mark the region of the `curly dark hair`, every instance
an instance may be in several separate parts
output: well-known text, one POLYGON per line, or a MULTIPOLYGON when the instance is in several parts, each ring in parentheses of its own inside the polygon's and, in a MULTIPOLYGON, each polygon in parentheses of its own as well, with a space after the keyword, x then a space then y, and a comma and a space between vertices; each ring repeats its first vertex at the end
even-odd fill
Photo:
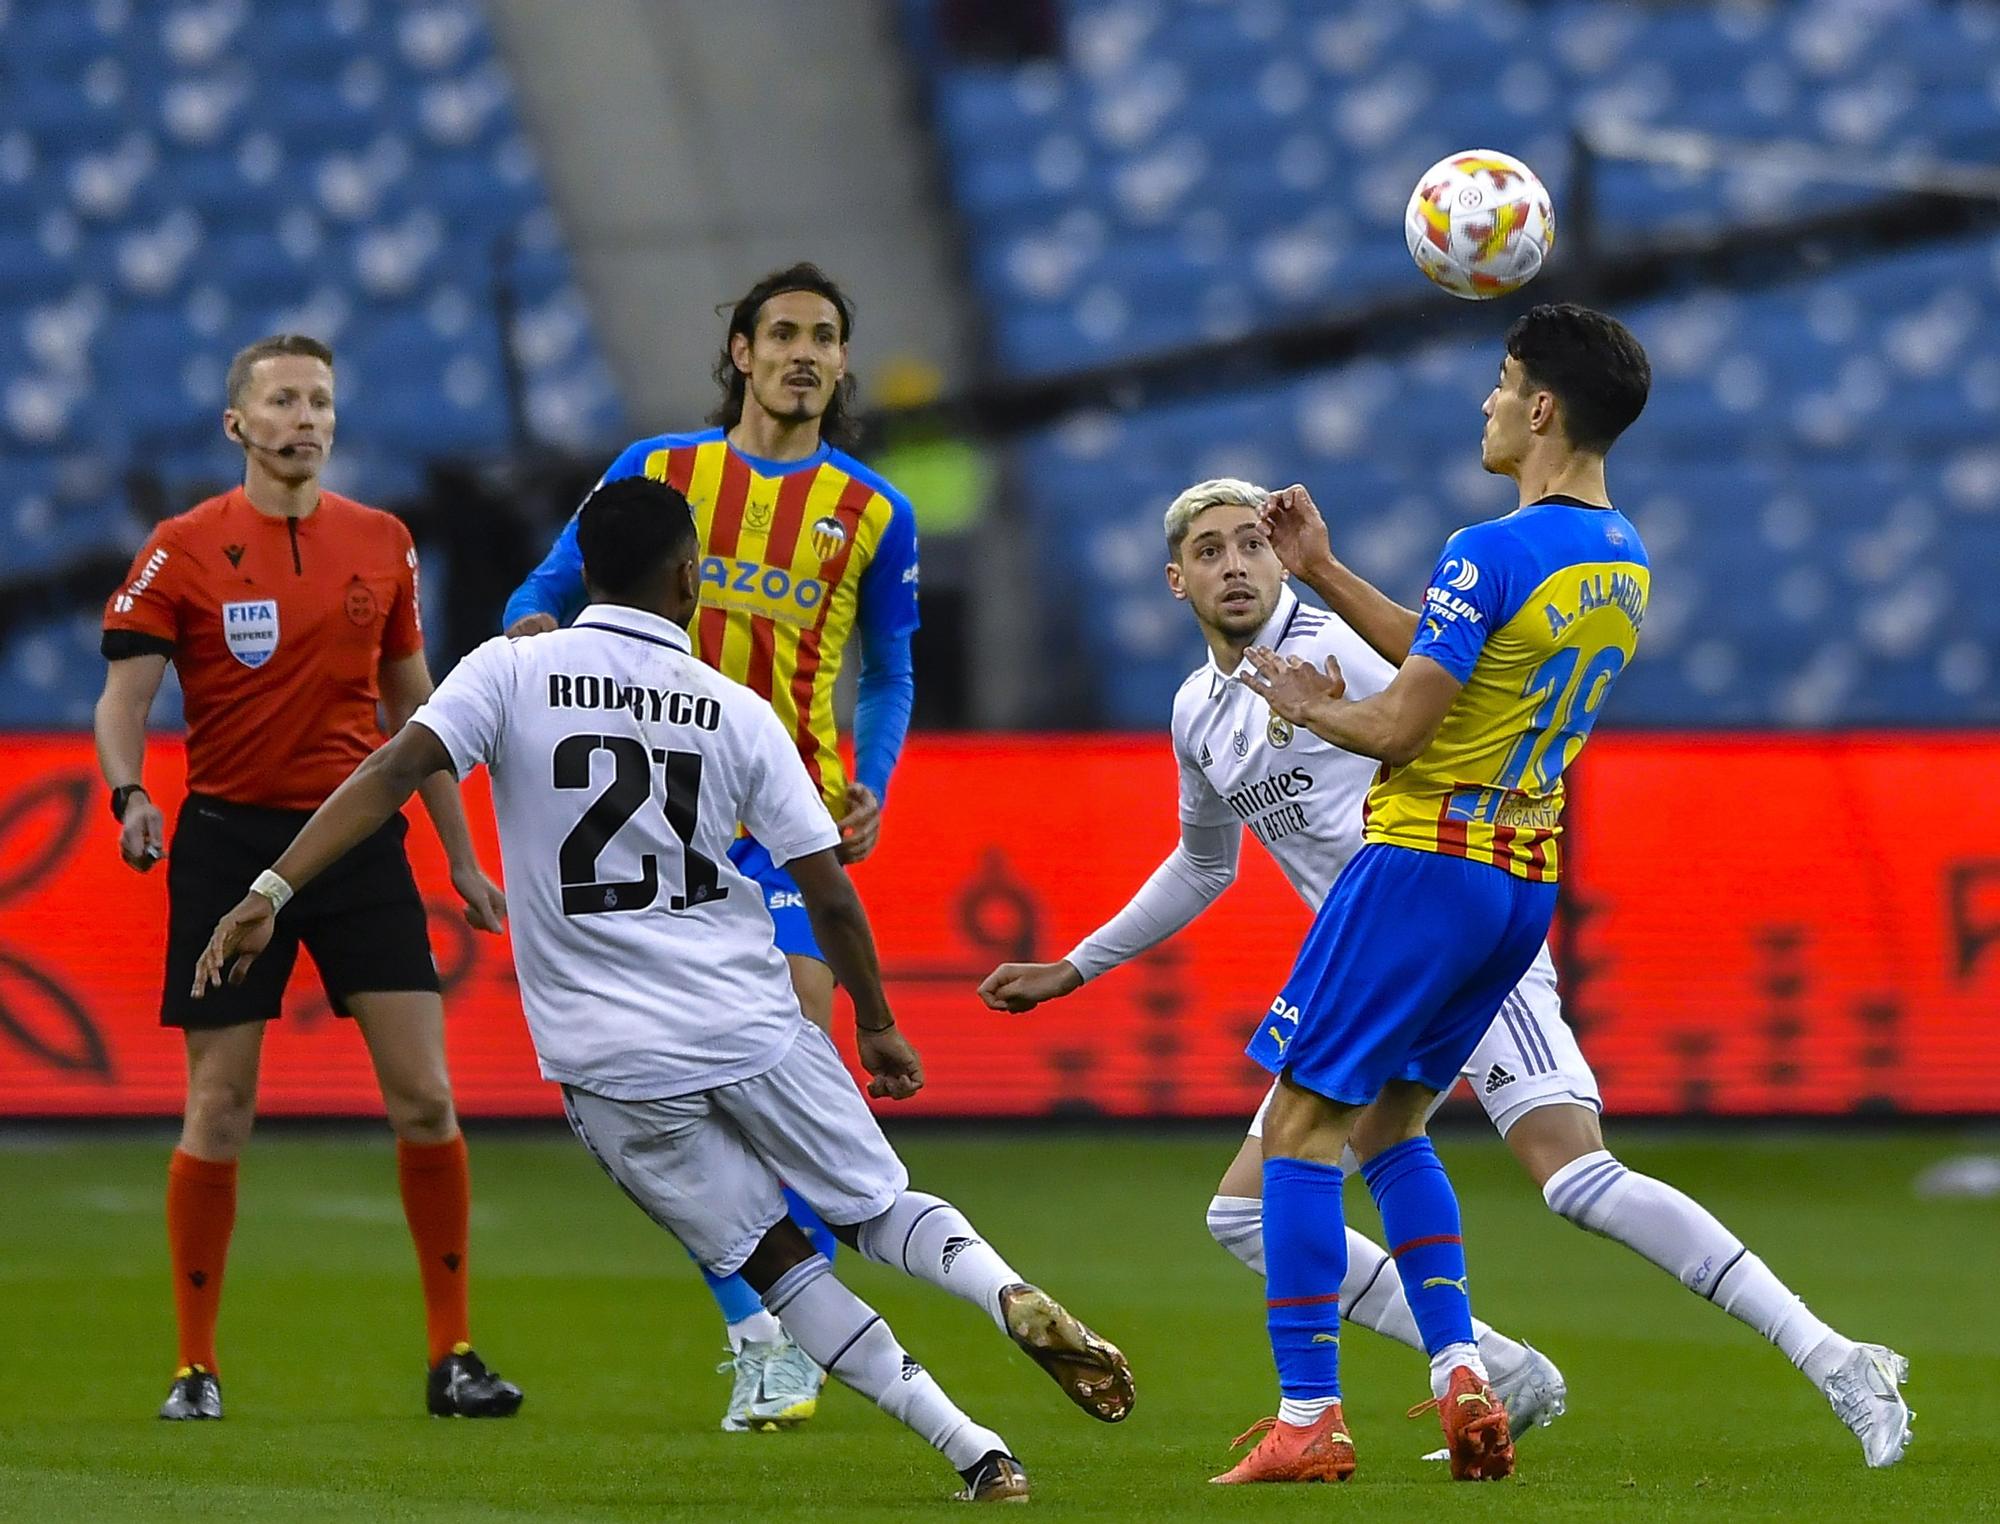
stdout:
MULTIPOLYGON (((713 375, 723 395, 707 421, 728 431, 741 420, 748 378, 734 363, 731 342, 737 334, 753 342, 762 307, 774 296, 795 291, 813 292, 831 302, 839 317, 840 341, 847 344, 853 327, 853 309, 839 286, 814 263, 803 261, 765 276, 733 304, 718 305, 718 313, 728 312, 728 325, 713 375)), ((850 371, 836 386, 820 421, 820 438, 834 445, 848 445, 856 437, 856 381, 850 371)))
POLYGON ((1602 455, 1642 412, 1650 392, 1651 366, 1639 341, 1626 327, 1606 314, 1572 303, 1537 305, 1514 322, 1505 335, 1505 351, 1519 362, 1531 386, 1552 391, 1560 405, 1564 435, 1575 449, 1602 455))
POLYGON ((667 483, 638 475, 599 485, 584 502, 576 519, 576 538, 588 583, 615 598, 627 596, 643 588, 662 568, 697 554, 698 542, 692 512, 683 494, 667 483))

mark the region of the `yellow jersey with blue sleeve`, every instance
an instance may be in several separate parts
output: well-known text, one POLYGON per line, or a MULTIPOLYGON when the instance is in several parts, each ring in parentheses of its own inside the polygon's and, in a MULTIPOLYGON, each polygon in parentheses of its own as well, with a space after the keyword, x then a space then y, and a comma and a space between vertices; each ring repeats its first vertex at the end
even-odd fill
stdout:
POLYGON ((1637 530, 1620 512, 1554 495, 1497 520, 1467 527, 1449 539, 1427 589, 1411 654, 1436 661, 1464 684, 1428 749, 1408 766, 1384 766, 1366 801, 1364 839, 1492 864, 1530 882, 1557 881, 1565 773, 1582 749, 1617 677, 1633 656, 1650 592, 1649 563, 1637 530))

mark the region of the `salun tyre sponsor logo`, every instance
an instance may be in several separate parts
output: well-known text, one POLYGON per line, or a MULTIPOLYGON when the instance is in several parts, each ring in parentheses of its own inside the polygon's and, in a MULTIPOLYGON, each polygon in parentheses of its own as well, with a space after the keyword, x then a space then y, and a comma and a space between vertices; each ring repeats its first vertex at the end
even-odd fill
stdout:
POLYGON ((1469 623, 1476 624, 1482 622, 1482 615, 1477 607, 1443 588, 1434 585, 1426 590, 1426 613, 1453 623, 1462 619, 1469 623))

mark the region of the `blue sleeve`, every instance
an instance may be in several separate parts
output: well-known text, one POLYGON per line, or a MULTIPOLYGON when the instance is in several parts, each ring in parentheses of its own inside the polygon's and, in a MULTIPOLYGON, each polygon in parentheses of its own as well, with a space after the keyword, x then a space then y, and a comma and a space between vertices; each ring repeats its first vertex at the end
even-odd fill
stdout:
POLYGON ((885 801, 889 781, 907 733, 914 702, 914 680, 909 631, 880 636, 864 628, 862 640, 863 663, 859 677, 855 719, 857 780, 885 801))
POLYGON ((918 625, 918 555, 914 512, 902 497, 889 493, 893 513, 874 556, 861 578, 858 617, 862 654, 855 719, 856 779, 882 799, 887 797, 888 783, 906 737, 914 701, 914 676, 909 639, 918 625))
POLYGON ((891 519, 860 582, 858 615, 863 637, 900 634, 906 637, 920 624, 918 608, 919 561, 914 511, 900 495, 886 494, 892 506, 891 519))
POLYGON ((1516 550, 1511 537, 1493 525, 1475 525, 1454 535, 1447 543, 1430 580, 1419 615, 1419 631, 1409 654, 1431 658, 1463 683, 1468 680, 1489 635, 1511 619, 1516 550))
MULTIPOLYGON (((562 624, 574 617, 585 601, 581 555, 577 546, 576 517, 573 513, 549 552, 507 600, 500 625, 503 630, 532 613, 548 614, 562 624)), ((642 473, 650 441, 631 446, 616 459, 597 484, 642 473)))

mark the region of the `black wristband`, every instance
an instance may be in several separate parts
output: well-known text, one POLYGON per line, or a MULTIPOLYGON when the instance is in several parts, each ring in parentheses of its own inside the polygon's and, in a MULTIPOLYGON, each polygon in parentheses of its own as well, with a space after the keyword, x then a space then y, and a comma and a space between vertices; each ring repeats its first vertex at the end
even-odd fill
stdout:
POLYGON ((113 788, 110 795, 110 808, 115 820, 122 824, 126 812, 131 798, 135 794, 146 794, 150 799, 150 794, 143 784, 134 784, 113 788))

